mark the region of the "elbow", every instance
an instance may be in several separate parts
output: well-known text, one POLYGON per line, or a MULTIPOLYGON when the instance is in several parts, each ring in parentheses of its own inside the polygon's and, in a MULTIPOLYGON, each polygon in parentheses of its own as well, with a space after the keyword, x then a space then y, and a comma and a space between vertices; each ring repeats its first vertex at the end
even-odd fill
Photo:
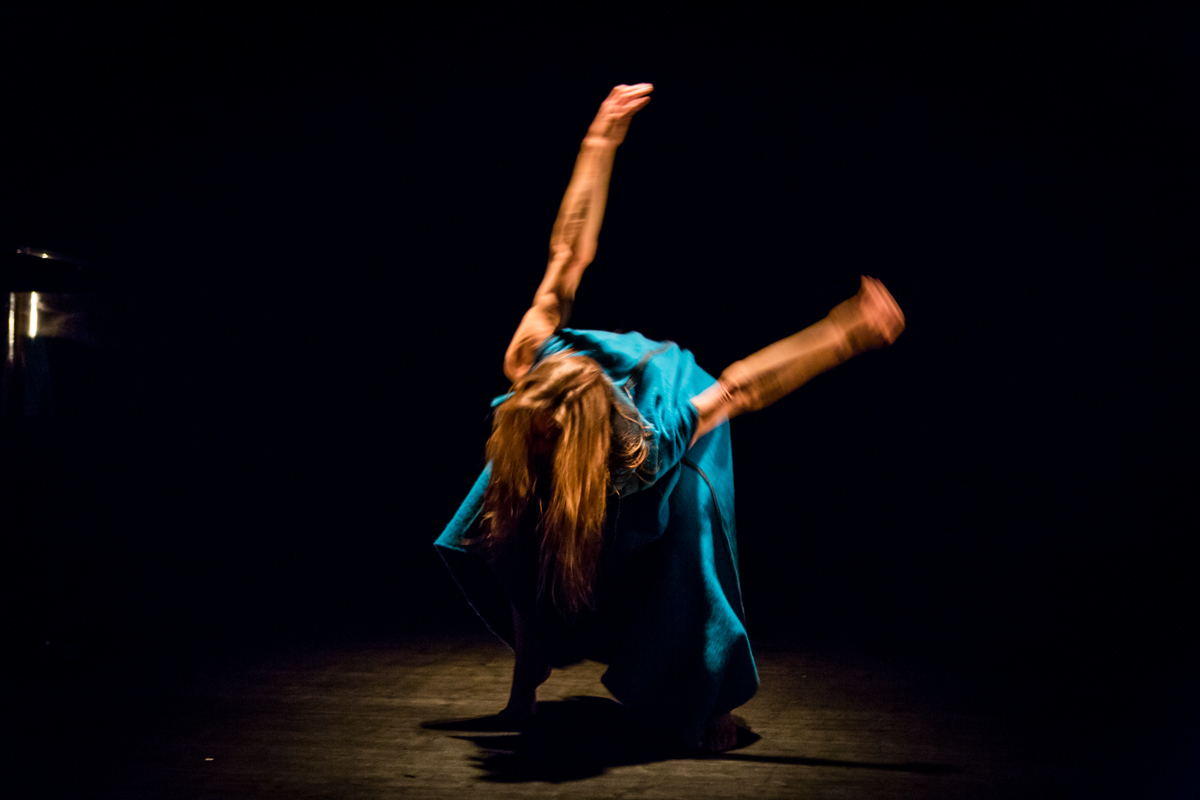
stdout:
POLYGON ((515 385, 524 375, 528 373, 530 368, 526 365, 516 366, 511 366, 506 364, 504 370, 505 377, 511 384, 515 385))
POLYGON ((528 366, 522 364, 518 352, 511 346, 506 352, 503 364, 503 372, 507 380, 513 384, 528 371, 528 366))

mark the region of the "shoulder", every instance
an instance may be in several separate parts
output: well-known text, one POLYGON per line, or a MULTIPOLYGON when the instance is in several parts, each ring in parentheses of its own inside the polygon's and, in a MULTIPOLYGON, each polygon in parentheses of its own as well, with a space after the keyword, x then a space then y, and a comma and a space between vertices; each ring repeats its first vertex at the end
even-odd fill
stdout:
POLYGON ((568 350, 591 357, 606 367, 611 365, 616 370, 626 366, 626 372, 651 351, 671 342, 656 342, 643 336, 639 332, 617 333, 610 331, 585 331, 565 327, 547 339, 538 352, 538 360, 568 350))
POLYGON ((616 384, 624 387, 628 381, 630 391, 637 385, 656 384, 662 388, 669 387, 675 391, 697 393, 715 382, 714 378, 698 366, 692 353, 671 341, 656 341, 636 332, 617 333, 606 331, 563 328, 549 338, 537 353, 537 361, 558 353, 569 351, 593 358, 616 384))
POLYGON ((568 350, 595 359, 613 381, 620 382, 627 378, 649 359, 670 352, 679 352, 679 347, 672 342, 660 342, 649 339, 638 332, 615 333, 607 331, 564 328, 557 332, 547 340, 537 354, 537 360, 568 350))

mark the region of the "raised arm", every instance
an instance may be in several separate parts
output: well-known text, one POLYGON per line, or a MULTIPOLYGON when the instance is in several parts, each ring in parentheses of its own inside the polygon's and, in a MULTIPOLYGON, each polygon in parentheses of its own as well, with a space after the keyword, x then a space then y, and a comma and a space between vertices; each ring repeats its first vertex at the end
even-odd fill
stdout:
POLYGON ((638 84, 633 86, 620 85, 614 88, 603 103, 584 140, 552 231, 548 266, 544 277, 536 292, 531 308, 527 311, 506 352, 504 370, 507 377, 514 381, 527 372, 533 361, 534 352, 556 330, 566 323, 583 272, 593 259, 607 198, 608 188, 616 147, 623 141, 632 116, 649 102, 653 85, 638 84))
POLYGON ((699 413, 699 423, 692 442, 735 416, 767 406, 798 388, 809 380, 863 352, 891 344, 903 331, 905 322, 903 313, 883 284, 874 278, 863 275, 859 291, 852 297, 836 306, 826 318, 727 367, 714 385, 692 399, 699 413))

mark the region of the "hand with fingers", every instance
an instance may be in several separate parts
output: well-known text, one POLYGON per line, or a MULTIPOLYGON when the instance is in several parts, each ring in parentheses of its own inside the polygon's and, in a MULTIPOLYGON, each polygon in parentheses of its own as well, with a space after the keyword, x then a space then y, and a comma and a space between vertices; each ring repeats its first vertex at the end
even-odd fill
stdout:
POLYGON ((649 94, 653 91, 653 85, 648 83, 629 85, 619 85, 613 88, 603 103, 588 130, 588 137, 596 137, 614 145, 620 144, 624 139, 632 116, 647 105, 650 100, 649 94))

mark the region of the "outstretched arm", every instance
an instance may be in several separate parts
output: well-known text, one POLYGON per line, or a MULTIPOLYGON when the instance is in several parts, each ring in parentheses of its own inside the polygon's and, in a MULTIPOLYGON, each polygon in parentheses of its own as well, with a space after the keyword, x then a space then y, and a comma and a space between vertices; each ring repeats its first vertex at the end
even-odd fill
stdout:
POLYGON ((905 322, 903 313, 883 284, 874 278, 864 276, 857 294, 836 306, 826 318, 727 367, 714 385, 692 399, 699 413, 699 424, 692 443, 728 419, 767 406, 798 388, 809 380, 863 352, 891 344, 903 331, 905 322))
POLYGON ((549 261, 546 273, 506 353, 504 367, 505 375, 513 382, 527 372, 533 361, 534 352, 547 338, 566 323, 583 272, 593 259, 607 198, 608 188, 616 148, 623 140, 632 116, 649 102, 652 85, 616 86, 603 103, 584 140, 552 231, 549 261))

